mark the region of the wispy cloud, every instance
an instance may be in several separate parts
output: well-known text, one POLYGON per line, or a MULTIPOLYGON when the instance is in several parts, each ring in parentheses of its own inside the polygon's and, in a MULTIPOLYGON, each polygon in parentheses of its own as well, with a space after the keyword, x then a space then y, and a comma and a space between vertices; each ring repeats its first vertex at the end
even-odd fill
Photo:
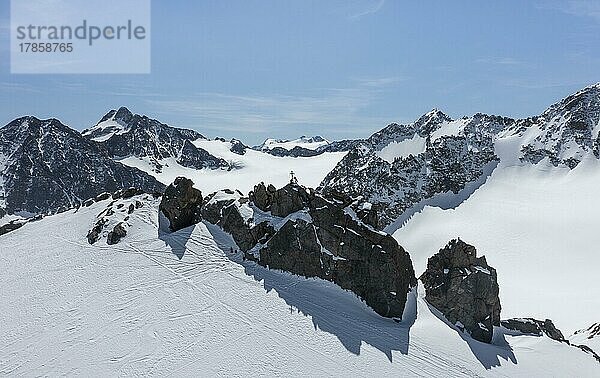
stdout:
POLYGON ((591 17, 600 23, 600 1, 596 0, 570 0, 566 1, 563 0, 559 1, 554 1, 538 3, 537 6, 540 9, 556 10, 568 14, 581 17, 591 17))
POLYGON ((9 93, 15 92, 38 93, 43 93, 43 91, 38 87, 28 84, 16 82, 0 82, 0 90, 4 92, 5 91, 9 93))
POLYGON ((383 117, 366 115, 363 112, 379 93, 377 88, 372 88, 366 83, 354 88, 336 88, 322 89, 311 95, 300 96, 284 95, 234 95, 219 93, 199 93, 193 96, 184 98, 150 98, 145 101, 159 114, 180 118, 191 119, 198 124, 188 126, 212 130, 243 131, 248 133, 280 132, 284 128, 297 128, 298 132, 307 127, 328 129, 332 132, 349 134, 366 135, 372 130, 380 127, 391 120, 383 117))
POLYGON ((408 77, 392 76, 390 77, 368 78, 356 78, 355 80, 361 85, 366 87, 375 88, 382 88, 391 86, 410 79, 408 77))
POLYGON ((366 4, 360 4, 366 8, 356 13, 352 14, 348 17, 351 20, 357 20, 365 16, 366 16, 377 13, 384 5, 385 4, 385 0, 379 0, 375 1, 371 1, 366 4))
POLYGON ((475 60, 475 63, 486 64, 490 64, 508 66, 522 65, 524 63, 523 62, 514 58, 508 57, 487 57, 483 58, 479 58, 475 60))

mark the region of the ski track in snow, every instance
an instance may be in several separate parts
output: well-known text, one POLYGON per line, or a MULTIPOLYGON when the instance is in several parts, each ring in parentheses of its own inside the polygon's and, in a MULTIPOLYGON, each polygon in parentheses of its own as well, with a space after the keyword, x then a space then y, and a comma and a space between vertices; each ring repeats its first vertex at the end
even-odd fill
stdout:
POLYGON ((201 224, 170 234, 161 234, 156 200, 134 212, 127 236, 117 245, 107 246, 103 238, 92 247, 84 239, 97 214, 106 206, 106 202, 45 218, 0 238, 0 322, 0 375, 103 375, 236 376, 260 375, 275 376, 303 375, 310 376, 447 376, 453 377, 559 375, 591 376, 598 371, 598 363, 580 351, 544 337, 497 335, 497 345, 486 345, 463 336, 437 317, 422 299, 423 292, 411 295, 402 324, 378 316, 353 294, 323 280, 301 278, 284 272, 268 270, 227 252, 233 244, 231 237, 210 224, 201 224))

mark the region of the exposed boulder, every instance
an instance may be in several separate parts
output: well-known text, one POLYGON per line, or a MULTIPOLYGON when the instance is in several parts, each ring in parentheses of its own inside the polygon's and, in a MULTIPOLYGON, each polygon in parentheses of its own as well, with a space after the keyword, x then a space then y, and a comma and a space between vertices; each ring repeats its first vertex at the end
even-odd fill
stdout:
POLYGON ((201 220, 202 195, 200 190, 193 188, 193 181, 184 177, 177 177, 172 184, 168 186, 163 195, 158 209, 166 216, 170 223, 170 230, 176 231, 197 223, 201 220))
POLYGON ((113 245, 118 243, 122 238, 126 236, 127 232, 125 227, 123 223, 121 222, 114 227, 113 230, 108 233, 107 238, 107 244, 109 245, 113 245))
POLYGON ((439 310, 449 321, 468 333, 475 339, 483 342, 490 343, 493 335, 493 326, 500 326, 500 304, 496 270, 488 265, 484 256, 478 258, 474 247, 459 239, 450 241, 446 247, 442 249, 428 260, 427 269, 420 278, 426 289, 426 301, 439 310))
POLYGON ((93 244, 99 240, 102 231, 104 227, 107 222, 107 220, 103 218, 100 218, 88 232, 87 237, 87 239, 89 244, 93 244))
POLYGON ((561 331, 557 329, 550 319, 542 320, 544 321, 531 318, 512 318, 510 319, 502 320, 501 325, 506 328, 513 331, 517 331, 524 334, 528 334, 538 336, 545 334, 552 339, 563 342, 566 341, 561 331))

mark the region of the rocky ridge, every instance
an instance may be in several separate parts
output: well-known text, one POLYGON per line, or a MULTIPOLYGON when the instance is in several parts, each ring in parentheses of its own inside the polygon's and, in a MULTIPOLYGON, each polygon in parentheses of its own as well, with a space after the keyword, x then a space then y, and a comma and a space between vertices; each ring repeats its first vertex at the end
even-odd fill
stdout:
POLYGON ((199 169, 230 169, 229 164, 224 160, 211 155, 208 151, 195 146, 192 142, 198 139, 207 139, 196 131, 172 127, 145 116, 134 114, 124 107, 117 110, 111 110, 93 127, 83 131, 82 136, 101 144, 113 158, 119 158, 131 156, 148 159, 156 172, 161 172, 165 159, 172 158, 179 164, 185 167, 199 169))
POLYGON ((436 108, 410 124, 391 124, 362 142, 358 141, 320 184, 319 190, 323 192, 334 190, 349 195, 355 202, 352 208, 374 207, 376 213, 371 223, 374 227, 392 232, 415 213, 427 205, 449 208, 456 207, 476 189, 482 185, 501 161, 497 145, 516 144, 513 156, 504 157, 526 164, 538 164, 544 160, 554 166, 564 166, 572 170, 587 156, 600 157, 600 84, 594 84, 553 105, 540 116, 519 120, 503 117, 479 114, 454 121, 436 108))
POLYGON ((126 166, 114 161, 104 148, 94 142, 82 137, 80 133, 66 126, 56 119, 41 120, 30 116, 17 119, 0 129, 0 207, 7 213, 26 212, 35 214, 52 213, 79 206, 82 202, 103 192, 113 192, 119 189, 131 187, 140 188, 147 192, 162 191, 164 186, 151 176, 135 168, 126 166))

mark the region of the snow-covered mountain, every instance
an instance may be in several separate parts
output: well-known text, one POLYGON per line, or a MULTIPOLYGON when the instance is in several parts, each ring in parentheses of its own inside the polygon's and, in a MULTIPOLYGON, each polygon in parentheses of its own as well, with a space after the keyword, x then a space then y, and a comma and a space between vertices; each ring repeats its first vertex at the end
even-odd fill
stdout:
POLYGON ((127 108, 122 107, 117 110, 112 110, 103 117, 99 123, 83 132, 83 136, 99 143, 110 152, 113 158, 120 158, 135 157, 148 160, 157 172, 161 171, 166 159, 174 159, 180 166, 198 169, 208 168, 213 169, 231 169, 227 162, 212 155, 206 151, 195 146, 192 141, 207 139, 196 131, 171 127, 156 120, 130 112, 127 108))
POLYGON ((0 209, 10 214, 18 212, 40 213, 53 212, 79 205, 85 200, 104 192, 133 186, 149 191, 160 191, 165 187, 151 176, 137 169, 125 166, 112 160, 107 152, 99 145, 82 137, 78 132, 64 125, 56 119, 41 120, 30 116, 14 120, 0 129, 0 209))
POLYGON ((277 148, 281 148, 286 150, 290 150, 296 147, 311 150, 316 150, 331 143, 320 136, 309 137, 305 136, 300 136, 302 137, 296 139, 290 140, 285 140, 269 138, 264 141, 261 145, 255 147, 255 149, 264 151, 267 150, 271 150, 277 148))
POLYGON ((319 155, 326 152, 346 152, 356 145, 361 140, 351 140, 329 141, 319 136, 310 137, 302 136, 300 138, 292 140, 285 140, 268 138, 260 145, 252 147, 255 150, 265 152, 275 156, 308 157, 319 155))
POLYGON ((395 230, 414 214, 428 205, 450 208, 456 207, 485 182, 500 163, 513 164, 550 164, 556 167, 565 166, 572 169, 588 157, 600 158, 599 146, 600 116, 600 83, 581 90, 552 106, 540 116, 519 120, 503 117, 479 114, 454 121, 437 109, 420 117, 416 122, 406 125, 391 124, 352 149, 327 176, 320 185, 323 191, 338 191, 356 198, 356 209, 371 209, 369 217, 372 224, 380 229, 395 230))

